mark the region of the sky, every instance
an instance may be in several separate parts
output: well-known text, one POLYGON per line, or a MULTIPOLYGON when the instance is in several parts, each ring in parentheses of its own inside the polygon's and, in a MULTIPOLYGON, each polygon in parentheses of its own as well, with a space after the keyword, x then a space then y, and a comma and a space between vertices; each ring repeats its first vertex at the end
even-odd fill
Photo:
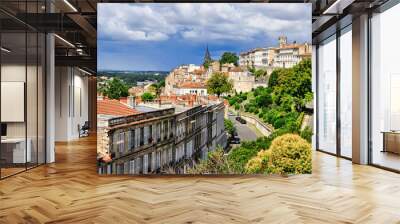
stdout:
POLYGON ((287 36, 289 42, 311 42, 311 4, 243 3, 220 3, 216 4, 204 3, 180 3, 174 4, 162 3, 98 3, 98 70, 160 71, 168 71, 182 64, 202 64, 206 46, 208 46, 212 59, 219 59, 223 52, 233 52, 237 53, 257 47, 278 46, 278 36, 283 35, 287 36))

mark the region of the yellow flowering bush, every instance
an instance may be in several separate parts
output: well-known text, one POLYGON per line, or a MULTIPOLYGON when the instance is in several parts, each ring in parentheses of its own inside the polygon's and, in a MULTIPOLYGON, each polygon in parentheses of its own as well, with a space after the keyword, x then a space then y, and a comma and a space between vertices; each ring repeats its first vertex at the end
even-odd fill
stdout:
POLYGON ((303 139, 299 136, 295 134, 285 134, 280 136, 273 140, 271 145, 268 150, 261 150, 256 156, 249 160, 246 166, 246 172, 254 174, 255 173, 262 173, 285 174, 300 174, 311 173, 312 169, 311 156, 311 145, 307 141, 303 139))

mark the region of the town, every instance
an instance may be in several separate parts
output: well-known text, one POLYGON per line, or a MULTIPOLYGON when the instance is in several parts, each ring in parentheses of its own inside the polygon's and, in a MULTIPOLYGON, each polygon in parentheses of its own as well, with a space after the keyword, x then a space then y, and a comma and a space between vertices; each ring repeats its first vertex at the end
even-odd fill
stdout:
MULTIPOLYGON (((206 48, 202 65, 189 64, 176 66, 163 80, 145 80, 136 82, 136 86, 128 86, 117 77, 99 76, 98 81, 97 114, 98 124, 97 156, 99 174, 139 174, 160 173, 177 174, 196 173, 196 165, 207 159, 208 153, 218 150, 228 154, 232 144, 241 142, 236 130, 227 130, 227 125, 233 125, 231 120, 227 119, 233 112, 227 108, 232 108, 239 116, 234 115, 240 123, 246 123, 245 119, 240 117, 240 111, 245 112, 241 107, 235 109, 231 101, 236 97, 253 91, 266 89, 273 72, 280 69, 289 69, 295 66, 300 62, 311 58, 311 45, 304 43, 300 44, 295 41, 288 43, 286 36, 279 36, 276 47, 259 47, 238 53, 225 52, 218 61, 211 57, 208 46, 206 48)), ((265 136, 270 135, 274 127, 269 128, 267 122, 257 118, 257 122, 262 123, 264 127, 256 132, 266 132, 265 136)))

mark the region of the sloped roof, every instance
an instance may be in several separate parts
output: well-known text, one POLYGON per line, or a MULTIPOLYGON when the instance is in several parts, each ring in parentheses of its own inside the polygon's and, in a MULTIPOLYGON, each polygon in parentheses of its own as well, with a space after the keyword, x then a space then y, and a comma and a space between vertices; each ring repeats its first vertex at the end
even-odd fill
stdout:
POLYGON ((140 112, 136 110, 131 108, 117 100, 104 99, 102 100, 97 100, 97 114, 105 115, 122 116, 126 116, 140 113, 140 112))
POLYGON ((200 82, 185 82, 183 83, 182 83, 178 86, 181 88, 206 88, 205 84, 200 82))

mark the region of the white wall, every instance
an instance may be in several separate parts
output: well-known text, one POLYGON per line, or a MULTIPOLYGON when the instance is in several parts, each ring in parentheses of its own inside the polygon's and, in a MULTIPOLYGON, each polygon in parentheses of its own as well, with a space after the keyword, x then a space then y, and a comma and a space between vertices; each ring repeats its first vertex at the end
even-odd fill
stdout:
POLYGON ((55 139, 57 141, 67 141, 79 138, 78 125, 82 126, 86 120, 88 122, 88 78, 81 72, 78 69, 70 67, 56 67, 56 80, 55 87, 56 85, 55 98, 55 124, 56 128, 55 139))

